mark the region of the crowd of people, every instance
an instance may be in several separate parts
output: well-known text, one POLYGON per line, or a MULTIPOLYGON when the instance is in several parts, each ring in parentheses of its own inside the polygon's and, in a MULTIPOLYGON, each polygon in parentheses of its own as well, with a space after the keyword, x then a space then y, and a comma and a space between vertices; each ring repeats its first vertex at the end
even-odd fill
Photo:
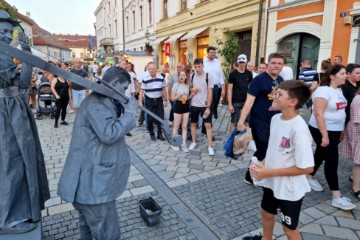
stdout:
MULTIPOLYGON (((351 194, 360 199, 360 65, 350 63, 346 66, 342 65, 342 57, 337 55, 333 62, 329 59, 322 61, 319 73, 314 67, 313 62, 309 59, 303 59, 299 70, 296 74, 291 67, 286 65, 286 58, 278 53, 271 53, 266 62, 257 65, 244 54, 239 55, 228 78, 227 90, 220 60, 216 57, 216 47, 209 46, 205 59, 197 58, 190 64, 177 63, 175 73, 171 74, 167 63, 162 70, 153 61, 147 64, 141 76, 136 76, 133 63, 121 59, 117 65, 129 74, 130 82, 125 91, 126 96, 138 98, 138 103, 165 120, 165 108, 170 105, 169 119, 174 135, 180 134, 182 138, 181 146, 170 146, 173 150, 187 153, 199 147, 197 137, 199 127, 207 140, 206 147, 210 156, 216 155, 213 146, 214 137, 212 123, 219 117, 218 104, 225 99, 230 116, 230 134, 235 130, 239 132, 250 126, 256 147, 254 155, 261 163, 249 166, 244 179, 246 184, 253 184, 253 179, 264 179, 263 189, 264 193, 261 205, 263 221, 263 236, 248 237, 243 239, 271 239, 277 209, 280 208, 284 232, 290 239, 300 239, 300 234, 297 228, 303 198, 311 189, 315 191, 324 191, 324 187, 316 180, 318 170, 324 161, 324 174, 332 196, 331 205, 342 210, 352 210, 357 206, 340 192, 338 174, 339 156, 353 160, 354 168, 348 179, 353 183, 351 194), (308 124, 299 115, 299 108, 309 109, 311 114, 308 124), (317 145, 313 154, 312 141, 317 145), (340 152, 339 145, 342 141, 340 152)), ((33 74, 29 101, 36 110, 36 90, 38 82, 49 82, 55 99, 56 110, 54 127, 68 124, 65 119, 69 106, 76 113, 81 103, 89 94, 89 90, 63 78, 44 71, 41 78, 33 74)), ((72 64, 64 63, 56 64, 61 68, 88 79, 101 79, 111 67, 107 61, 103 66, 82 64, 78 58, 72 64)), ((165 141, 161 123, 143 111, 138 118, 138 127, 145 126, 151 141, 165 141), (154 124, 158 127, 155 135, 154 124)), ((127 136, 133 135, 128 131, 127 136)))

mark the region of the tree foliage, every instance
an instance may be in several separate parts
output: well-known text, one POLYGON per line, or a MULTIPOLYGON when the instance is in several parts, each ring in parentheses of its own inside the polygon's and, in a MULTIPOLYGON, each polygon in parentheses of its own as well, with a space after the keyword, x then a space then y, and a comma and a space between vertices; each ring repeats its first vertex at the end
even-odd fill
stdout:
POLYGON ((0 1, 0 10, 4 10, 9 13, 10 17, 15 20, 17 20, 18 16, 17 18, 16 10, 12 7, 11 7, 4 3, 0 1))
POLYGON ((224 72, 226 77, 226 82, 228 79, 228 77, 232 68, 232 66, 235 61, 235 55, 238 49, 238 40, 235 34, 232 32, 227 28, 225 28, 225 42, 221 39, 216 39, 216 42, 218 46, 218 54, 224 58, 224 60, 222 64, 224 72))

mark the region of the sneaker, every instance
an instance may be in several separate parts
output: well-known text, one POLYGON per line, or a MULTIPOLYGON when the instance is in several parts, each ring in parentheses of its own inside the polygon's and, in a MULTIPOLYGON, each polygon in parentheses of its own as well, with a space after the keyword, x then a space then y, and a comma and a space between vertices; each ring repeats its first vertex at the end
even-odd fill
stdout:
POLYGON ((159 134, 157 137, 157 139, 162 140, 160 141, 165 141, 166 140, 163 135, 159 134))
POLYGON ((331 205, 335 207, 339 208, 343 210, 351 210, 357 207, 356 206, 356 205, 350 202, 352 201, 348 198, 340 196, 341 197, 335 198, 333 198, 332 201, 331 205))
POLYGON ((156 138, 153 134, 151 137, 151 141, 156 141, 156 138))
POLYGON ((197 146, 197 144, 193 142, 192 142, 189 147, 190 152, 191 151, 194 150, 197 146))
POLYGON ((63 121, 59 124, 67 126, 68 125, 69 125, 67 122, 63 121))
POLYGON ((262 236, 260 235, 256 235, 252 236, 247 236, 241 239, 246 240, 262 240, 262 236))
POLYGON ((249 170, 247 170, 244 180, 245 183, 249 185, 253 185, 253 181, 250 175, 250 174, 249 170))
POLYGON ((189 151, 188 147, 187 147, 186 143, 184 143, 181 145, 181 149, 186 153, 190 152, 189 151))
POLYGON ((133 136, 130 132, 125 135, 129 137, 133 136))
POLYGON ((310 186, 312 189, 313 190, 319 192, 324 191, 323 187, 322 187, 318 181, 312 178, 308 179, 308 182, 310 186))
POLYGON ((172 146, 170 146, 173 150, 178 151, 181 149, 177 146, 170 145, 172 146))
POLYGON ((208 147, 208 152, 210 156, 214 156, 215 155, 214 150, 212 147, 208 147))

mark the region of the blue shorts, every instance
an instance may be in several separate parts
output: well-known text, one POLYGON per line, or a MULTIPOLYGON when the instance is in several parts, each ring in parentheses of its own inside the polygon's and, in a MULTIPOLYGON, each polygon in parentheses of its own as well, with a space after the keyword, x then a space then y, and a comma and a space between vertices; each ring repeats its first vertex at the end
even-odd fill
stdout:
POLYGON ((74 90, 72 88, 72 98, 73 108, 77 108, 76 109, 80 107, 81 102, 85 99, 85 94, 86 90, 78 90, 80 91, 74 90))

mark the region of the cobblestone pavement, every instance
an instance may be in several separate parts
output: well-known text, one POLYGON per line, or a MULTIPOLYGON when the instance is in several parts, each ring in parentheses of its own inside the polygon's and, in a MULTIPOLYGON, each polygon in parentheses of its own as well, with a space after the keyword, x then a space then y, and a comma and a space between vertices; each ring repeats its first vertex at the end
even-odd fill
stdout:
MULTIPOLYGON (((211 157, 207 153, 206 139, 200 132, 198 140, 199 147, 189 153, 172 150, 166 142, 157 141, 152 143, 145 127, 138 127, 132 130, 133 137, 127 137, 127 142, 131 150, 132 166, 128 184, 125 191, 117 201, 118 211, 123 239, 240 239, 247 234, 258 234, 261 230, 260 202, 263 191, 245 184, 242 180, 252 153, 244 154, 242 158, 237 160, 228 159, 224 157, 222 147, 228 135, 229 119, 229 114, 226 110, 226 106, 221 106, 218 118, 214 123, 214 134, 216 141, 214 142, 215 156, 211 157), (162 217, 159 225, 148 228, 139 213, 138 200, 143 199, 152 195, 163 209, 162 217)), ((46 202, 46 208, 43 212, 43 227, 44 239, 79 239, 78 216, 72 205, 64 202, 56 195, 58 181, 64 164, 71 138, 72 124, 75 114, 69 114, 68 119, 70 126, 61 126, 57 129, 53 128, 54 120, 47 118, 37 121, 40 136, 44 153, 51 193, 51 199, 46 202)), ((357 203, 357 209, 350 212, 340 211, 331 206, 330 193, 326 187, 323 193, 312 192, 305 197, 299 228, 303 231, 303 239, 360 239, 360 205, 356 199, 349 195, 350 185, 347 178, 351 171, 351 161, 342 161, 339 168, 340 186, 343 193, 357 203)), ((273 238, 285 239, 280 224, 277 223, 273 238)), ((322 170, 317 175, 318 181, 327 187, 322 170)), ((303 116, 308 119, 308 114, 305 110, 303 116)))

